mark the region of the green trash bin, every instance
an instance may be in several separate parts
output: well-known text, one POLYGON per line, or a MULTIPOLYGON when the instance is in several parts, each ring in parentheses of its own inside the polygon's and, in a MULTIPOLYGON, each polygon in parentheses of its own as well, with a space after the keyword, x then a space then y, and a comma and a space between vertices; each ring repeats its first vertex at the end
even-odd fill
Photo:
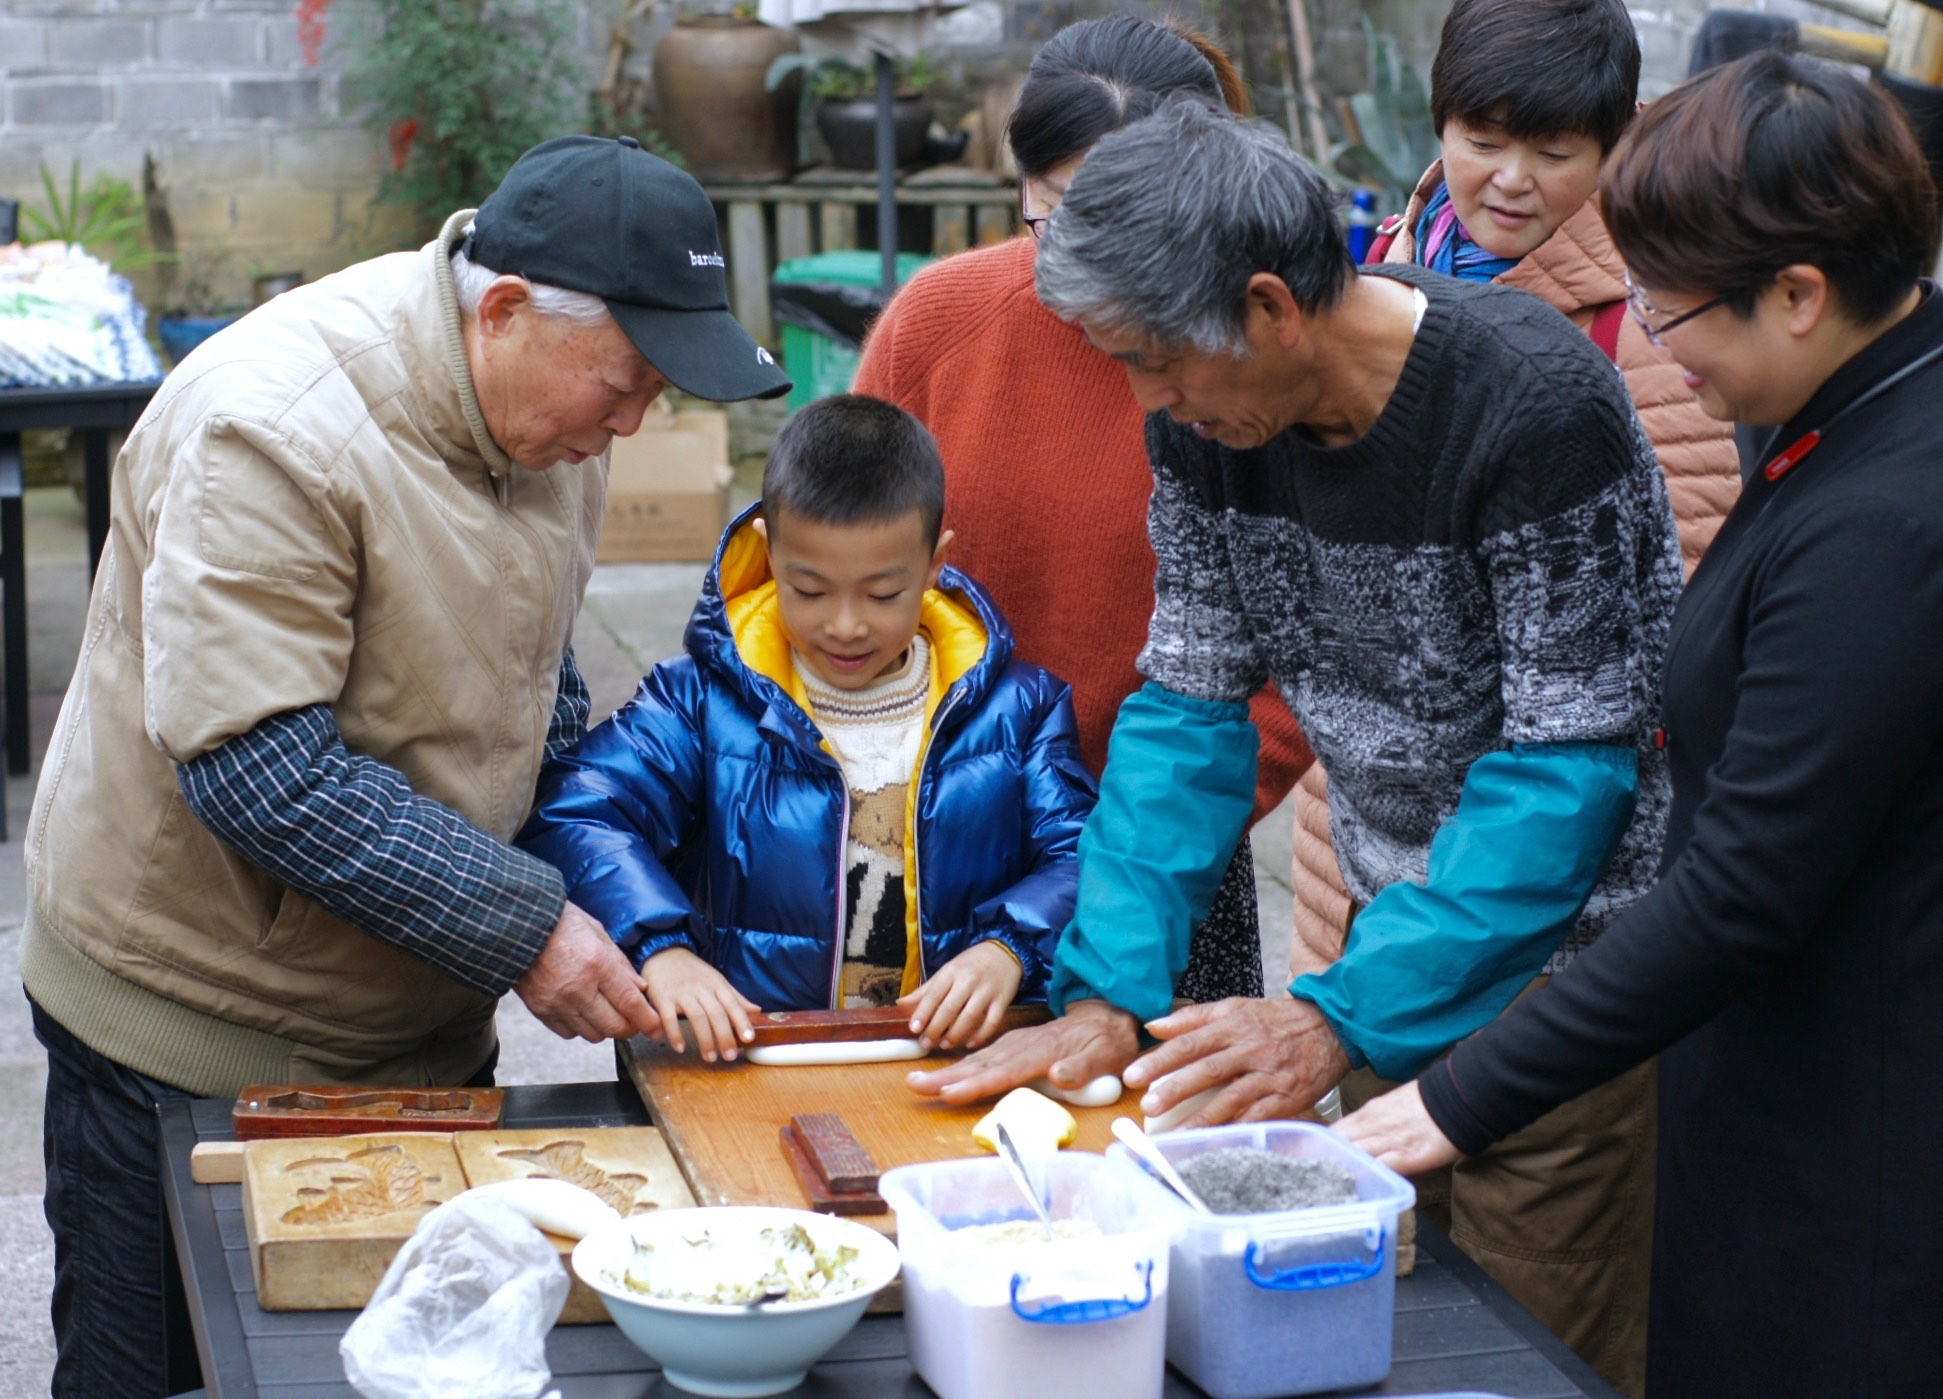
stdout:
MULTIPOLYGON (((857 367, 863 335, 883 304, 881 255, 876 251, 828 252, 780 263, 772 279, 772 313, 781 328, 783 363, 794 384, 787 401, 792 412, 819 398, 848 391, 857 367)), ((897 256, 897 275, 900 286, 934 259, 909 253, 897 256)))

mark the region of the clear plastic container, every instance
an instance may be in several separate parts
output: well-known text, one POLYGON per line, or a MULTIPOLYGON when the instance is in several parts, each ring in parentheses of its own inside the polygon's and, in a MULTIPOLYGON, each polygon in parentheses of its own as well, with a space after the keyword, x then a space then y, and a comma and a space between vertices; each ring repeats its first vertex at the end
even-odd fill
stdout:
POLYGON ((1115 1166, 1139 1173, 1152 1205, 1182 1230, 1172 1250, 1167 1359, 1216 1399, 1263 1399, 1375 1384, 1388 1375, 1392 1356, 1397 1216, 1416 1199, 1413 1185, 1325 1127, 1311 1123, 1279 1122, 1179 1131, 1154 1138, 1157 1147, 1174 1166, 1209 1151, 1243 1147, 1337 1162, 1355 1177, 1359 1199, 1339 1205, 1247 1215, 1203 1216, 1189 1209, 1116 1144, 1108 1151, 1115 1166))
POLYGON ((1142 1180, 1098 1155, 1065 1151, 1027 1162, 1055 1220, 1089 1219, 1103 1231, 1099 1237, 1000 1248, 953 1236, 968 1226, 1034 1219, 1001 1162, 992 1157, 902 1167, 883 1174, 878 1189, 896 1213, 909 1353, 920 1376, 944 1399, 1010 1399, 1029 1394, 1057 1395, 1061 1399, 1158 1399, 1164 1380, 1170 1245, 1178 1228, 1155 1208, 1142 1180))

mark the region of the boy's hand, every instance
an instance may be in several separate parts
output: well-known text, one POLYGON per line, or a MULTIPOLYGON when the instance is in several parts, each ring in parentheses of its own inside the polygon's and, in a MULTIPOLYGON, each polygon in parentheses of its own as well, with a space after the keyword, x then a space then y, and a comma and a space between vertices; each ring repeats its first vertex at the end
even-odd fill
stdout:
POLYGON ((687 948, 672 947, 648 957, 640 976, 643 992, 661 1020, 670 1047, 678 1053, 686 1052, 679 1020, 686 1018, 704 1060, 714 1062, 717 1057, 736 1059, 738 1044, 754 1038, 749 1015, 762 1009, 738 993, 722 974, 687 948))
POLYGON ((995 1034, 1022 981, 1022 969, 1016 957, 1001 944, 990 940, 974 945, 949 962, 920 987, 896 1003, 912 1010, 911 1029, 924 1049, 978 1047, 995 1034))

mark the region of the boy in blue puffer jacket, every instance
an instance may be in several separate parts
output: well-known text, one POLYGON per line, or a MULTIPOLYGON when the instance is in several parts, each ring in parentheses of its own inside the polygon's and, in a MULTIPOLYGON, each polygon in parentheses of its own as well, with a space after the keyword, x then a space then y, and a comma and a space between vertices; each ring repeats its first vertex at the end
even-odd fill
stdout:
POLYGON ((891 1004, 910 1009, 912 1032, 928 1047, 982 1044, 1014 999, 1042 999, 1057 940, 1074 912, 1079 835, 1097 792, 1080 758, 1068 686, 1011 655, 1011 633, 989 597, 970 579, 945 566, 943 465, 929 432, 899 407, 849 394, 806 407, 779 434, 765 470, 762 501, 729 526, 686 632, 685 655, 654 667, 628 705, 547 766, 519 845, 562 869, 569 899, 600 920, 640 969, 644 990, 677 1052, 685 1017, 705 1059, 732 1058, 750 1035, 750 1011, 891 1004))

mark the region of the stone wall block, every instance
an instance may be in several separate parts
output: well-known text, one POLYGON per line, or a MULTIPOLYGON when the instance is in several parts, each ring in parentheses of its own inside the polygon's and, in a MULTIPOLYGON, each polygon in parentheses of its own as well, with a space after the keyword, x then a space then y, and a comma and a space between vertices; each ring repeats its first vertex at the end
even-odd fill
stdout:
POLYGON ((46 23, 41 21, 0 18, 0 72, 25 73, 44 66, 47 61, 46 23))
MULTIPOLYGON (((268 249, 299 249, 328 243, 348 233, 346 201, 343 192, 285 180, 272 180, 237 189, 231 197, 234 236, 239 244, 268 249)), ((361 207, 362 196, 355 201, 361 207)))
POLYGON ((48 61, 54 67, 95 72, 109 67, 141 62, 151 57, 151 22, 140 19, 66 19, 50 23, 47 28, 48 61))
POLYGON ((40 203, 44 197, 40 187, 39 168, 46 155, 39 141, 10 134, 0 142, 0 193, 27 203, 40 203))
POLYGON ((352 187, 371 191, 380 172, 381 142, 376 135, 360 127, 272 134, 270 138, 271 169, 275 178, 299 181, 321 187, 341 188, 352 187))
POLYGON ((109 92, 100 82, 69 80, 22 80, 9 83, 8 106, 10 120, 17 125, 78 125, 97 124, 109 118, 109 92))
POLYGON ((313 121, 321 114, 321 80, 313 77, 296 78, 233 79, 229 86, 228 115, 232 120, 271 120, 285 122, 313 121))
POLYGON ((195 186, 208 185, 225 187, 261 179, 267 169, 263 136, 238 132, 221 135, 203 133, 173 137, 165 144, 159 175, 173 200, 179 192, 195 186))
POLYGON ((251 17, 185 17, 163 19, 158 22, 157 43, 159 57, 164 63, 192 66, 206 71, 213 68, 238 66, 253 67, 262 61, 259 22, 251 17))
POLYGON ((156 127, 197 127, 211 124, 218 120, 221 102, 221 84, 211 80, 164 78, 130 78, 124 80, 118 110, 119 124, 128 129, 141 130, 156 127))

